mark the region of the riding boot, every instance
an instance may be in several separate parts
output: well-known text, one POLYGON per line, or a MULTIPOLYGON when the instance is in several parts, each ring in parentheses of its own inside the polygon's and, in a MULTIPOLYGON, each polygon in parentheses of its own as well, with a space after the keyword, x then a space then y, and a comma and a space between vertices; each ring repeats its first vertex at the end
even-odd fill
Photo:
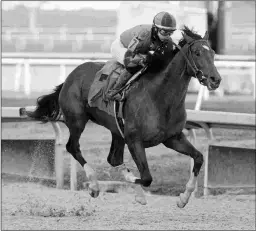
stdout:
POLYGON ((125 68, 124 70, 118 78, 112 90, 111 88, 106 94, 107 95, 105 95, 108 100, 121 100, 121 96, 120 94, 116 94, 124 85, 132 76, 131 72, 130 74, 125 68))

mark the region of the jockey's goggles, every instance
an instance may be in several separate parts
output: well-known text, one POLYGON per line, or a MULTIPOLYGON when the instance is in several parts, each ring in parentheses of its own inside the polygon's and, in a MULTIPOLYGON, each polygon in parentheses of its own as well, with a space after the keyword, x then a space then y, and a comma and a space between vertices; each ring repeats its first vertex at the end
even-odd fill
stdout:
POLYGON ((171 36, 173 34, 174 30, 173 31, 161 29, 159 29, 159 33, 163 36, 171 36))

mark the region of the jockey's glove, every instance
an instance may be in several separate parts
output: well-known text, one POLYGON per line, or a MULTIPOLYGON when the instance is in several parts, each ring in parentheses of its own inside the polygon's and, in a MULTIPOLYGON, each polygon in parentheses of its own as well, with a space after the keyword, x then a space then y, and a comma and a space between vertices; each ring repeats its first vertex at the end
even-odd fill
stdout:
POLYGON ((146 59, 141 59, 139 63, 139 65, 143 67, 147 64, 145 60, 146 59))
POLYGON ((154 61, 153 60, 154 57, 149 51, 145 58, 145 63, 150 64, 154 61))
POLYGON ((126 60, 126 67, 134 67, 139 65, 144 66, 145 64, 145 60, 146 56, 141 54, 136 54, 134 57, 129 59, 130 60, 126 59, 125 62, 126 60))
POLYGON ((134 54, 132 51, 128 50, 127 50, 126 54, 125 52, 124 64, 127 69, 136 68, 142 66, 140 67, 144 67, 146 63, 147 64, 146 60, 146 56, 148 55, 137 53, 138 54, 134 54))

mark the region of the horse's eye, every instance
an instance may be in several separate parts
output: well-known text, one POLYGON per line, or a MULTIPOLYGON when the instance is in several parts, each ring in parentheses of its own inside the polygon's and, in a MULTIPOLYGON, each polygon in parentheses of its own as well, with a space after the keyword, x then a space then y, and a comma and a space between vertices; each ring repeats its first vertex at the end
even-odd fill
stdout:
POLYGON ((202 53, 198 50, 196 51, 195 52, 196 56, 200 56, 201 54, 202 53))

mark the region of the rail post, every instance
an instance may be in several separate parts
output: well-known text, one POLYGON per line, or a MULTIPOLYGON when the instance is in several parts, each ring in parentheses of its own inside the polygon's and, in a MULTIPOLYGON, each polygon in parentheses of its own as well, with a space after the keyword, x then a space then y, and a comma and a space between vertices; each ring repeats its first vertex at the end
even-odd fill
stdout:
POLYGON ((56 122, 51 122, 53 128, 55 133, 55 165, 56 183, 56 187, 59 189, 63 189, 64 185, 64 161, 62 144, 62 136, 60 127, 58 123, 56 122))
POLYGON ((15 78, 14 87, 14 91, 17 92, 19 91, 20 86, 20 82, 22 71, 22 63, 17 63, 16 68, 15 78))
MULTIPOLYGON (((207 149, 205 154, 204 157, 205 170, 204 173, 204 190, 203 194, 204 196, 208 196, 210 193, 208 186, 208 167, 209 161, 207 160, 209 160, 208 156, 209 152, 208 154, 208 149, 207 149)), ((199 123, 204 130, 205 130, 208 140, 207 147, 209 147, 209 146, 213 140, 213 136, 211 128, 205 123, 199 123)))
POLYGON ((29 96, 31 93, 31 79, 30 68, 30 64, 28 60, 24 61, 24 91, 26 96, 29 96))

